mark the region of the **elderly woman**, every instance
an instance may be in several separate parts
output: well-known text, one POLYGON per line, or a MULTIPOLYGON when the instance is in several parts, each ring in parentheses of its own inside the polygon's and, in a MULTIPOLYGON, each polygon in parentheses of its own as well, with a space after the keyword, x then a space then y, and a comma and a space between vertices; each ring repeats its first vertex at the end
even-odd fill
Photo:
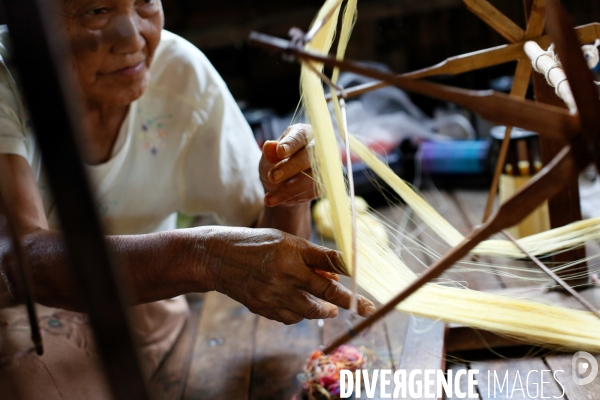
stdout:
MULTIPOLYGON (((325 318, 337 315, 337 306, 348 307, 350 292, 336 281, 334 274, 345 271, 338 253, 303 240, 310 235, 309 202, 315 196, 307 151, 310 127, 302 125, 291 126, 278 142, 266 142, 261 154, 242 115, 220 77, 200 51, 182 38, 163 30, 163 15, 160 0, 63 0, 60 18, 73 53, 70 66, 79 86, 87 129, 83 140, 86 164, 96 191, 99 211, 110 235, 106 239, 111 250, 118 255, 137 305, 131 310, 133 327, 146 376, 151 376, 179 334, 188 312, 183 293, 217 290, 243 303, 254 312, 290 325, 306 318, 325 318), (224 227, 206 227, 174 231, 177 210, 188 214, 215 213, 224 227)), ((0 181, 8 206, 18 218, 17 231, 33 272, 34 285, 46 348, 46 355, 13 358, 30 347, 27 320, 22 305, 0 309, 0 392, 3 398, 26 398, 97 399, 108 397, 88 323, 73 296, 74 291, 65 264, 65 254, 52 197, 47 188, 24 105, 11 72, 5 29, 0 37, 3 62, 0 68, 0 157, 7 168, 1 172, 0 181), (15 375, 27 376, 26 381, 12 380, 15 375)), ((21 295, 14 286, 14 260, 5 237, 1 239, 0 266, 4 284, 18 302, 21 295)), ((359 298, 359 312, 364 316, 374 310, 372 302, 359 298)))

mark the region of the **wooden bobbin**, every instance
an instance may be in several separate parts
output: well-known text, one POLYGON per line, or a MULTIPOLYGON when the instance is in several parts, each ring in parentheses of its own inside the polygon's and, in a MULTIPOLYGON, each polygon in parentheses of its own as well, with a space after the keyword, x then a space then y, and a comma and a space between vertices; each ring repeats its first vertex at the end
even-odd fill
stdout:
MULTIPOLYGON (((528 183, 535 174, 541 170, 542 164, 540 160, 538 137, 536 133, 513 127, 509 146, 499 183, 499 199, 501 204, 510 198, 515 192, 528 183)), ((525 218, 519 224, 507 229, 513 236, 520 238, 551 229, 547 202, 545 202, 525 218)), ((492 148, 499 149, 507 128, 501 126, 492 128, 491 135, 494 142, 492 148)))
POLYGON ((573 114, 577 113, 577 109, 570 86, 559 60, 551 49, 544 50, 536 43, 532 41, 527 41, 524 46, 524 51, 532 62, 534 69, 545 77, 548 84, 555 89, 555 93, 562 99, 569 110, 573 114))

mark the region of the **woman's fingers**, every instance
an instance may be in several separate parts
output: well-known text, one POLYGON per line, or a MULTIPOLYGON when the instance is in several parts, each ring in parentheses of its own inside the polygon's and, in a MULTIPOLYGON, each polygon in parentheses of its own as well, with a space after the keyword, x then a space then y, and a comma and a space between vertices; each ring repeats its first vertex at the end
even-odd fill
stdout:
MULTIPOLYGON (((305 319, 305 317, 297 313, 290 310, 284 309, 277 312, 277 314, 271 319, 274 319, 285 324, 286 325, 290 325, 295 324, 305 319)), ((267 316, 267 318, 271 318, 269 317, 267 316)))
POLYGON ((262 151, 263 155, 259 165, 260 178, 267 193, 265 200, 266 205, 272 207, 293 199, 289 204, 296 204, 315 198, 313 191, 307 192, 315 186, 313 181, 308 181, 299 178, 311 174, 309 154, 307 149, 312 139, 312 129, 310 125, 298 124, 289 127, 284 133, 279 142, 273 141, 268 141, 264 143, 262 151), (290 187, 289 182, 300 185, 296 188, 290 187))
POLYGON ((269 207, 275 207, 281 205, 295 205, 303 203, 310 201, 315 198, 315 192, 311 188, 311 190, 291 196, 283 194, 284 195, 276 194, 270 194, 266 195, 264 200, 265 204, 269 207))
POLYGON ((284 133, 277 146, 277 155, 282 159, 288 158, 307 145, 312 139, 312 126, 305 124, 296 124, 289 127, 284 133))
POLYGON ((268 162, 266 168, 271 168, 275 164, 279 163, 282 159, 277 155, 277 151, 278 143, 275 141, 269 141, 264 142, 262 150, 263 156, 268 162))
POLYGON ((315 198, 317 194, 313 179, 307 174, 293 179, 282 184, 274 190, 267 193, 265 197, 265 205, 272 207, 285 203, 288 204, 296 204, 309 201, 315 198))
POLYGON ((318 270, 335 274, 348 276, 349 274, 339 251, 334 250, 321 246, 306 242, 306 246, 300 253, 300 254, 305 265, 314 270, 318 270))
POLYGON ((316 273, 328 279, 333 279, 331 280, 339 281, 339 276, 336 274, 324 271, 319 270, 315 270, 316 273))
MULTIPOLYGON (((236 239, 228 236, 227 244, 236 243, 231 251, 219 257, 224 257, 223 266, 219 268, 219 277, 227 277, 214 285, 217 289, 246 305, 251 311, 287 324, 297 323, 304 318, 330 318, 336 316, 338 312, 337 307, 349 308, 351 301, 351 291, 332 278, 332 274, 347 274, 341 255, 337 251, 313 244, 306 240, 271 229, 256 229, 244 231, 240 229, 241 234, 236 239)), ((358 313, 363 316, 368 316, 376 310, 372 302, 358 295, 358 313)))
MULTIPOLYGON (((319 274, 297 274, 298 287, 315 296, 332 304, 345 308, 349 308, 351 300, 351 291, 341 284, 334 280, 328 279, 319 274)), ((314 270, 318 270, 332 273, 348 275, 347 271, 342 259, 341 254, 337 251, 333 250, 307 242, 305 249, 300 253, 305 264, 314 270)), ((375 312, 375 307, 371 301, 362 296, 358 295, 357 301, 358 313, 363 316, 367 316, 375 312)))
POLYGON ((288 298, 289 303, 288 308, 293 312, 307 319, 318 319, 333 318, 338 315, 338 308, 334 305, 317 298, 314 296, 304 291, 298 290, 288 298))
POLYGON ((303 147, 303 150, 292 155, 292 156, 281 161, 276 164, 269 170, 268 175, 269 181, 274 184, 280 183, 302 172, 309 170, 311 167, 309 155, 307 149, 303 147))
MULTIPOLYGON (((307 282, 302 289, 319 298, 334 305, 347 309, 350 307, 351 299, 352 294, 350 290, 341 284, 339 282, 327 279, 317 274, 313 274, 314 278, 307 282)), ((367 317, 375 312, 375 306, 371 301, 360 295, 357 295, 357 311, 359 315, 367 317)))

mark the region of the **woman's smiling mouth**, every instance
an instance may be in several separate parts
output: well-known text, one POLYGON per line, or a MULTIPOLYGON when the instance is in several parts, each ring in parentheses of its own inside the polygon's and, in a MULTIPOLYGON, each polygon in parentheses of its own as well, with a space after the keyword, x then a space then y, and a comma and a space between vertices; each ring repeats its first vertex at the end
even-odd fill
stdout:
POLYGON ((132 66, 117 70, 111 73, 112 74, 124 77, 130 77, 134 76, 138 74, 144 70, 146 64, 145 61, 142 61, 132 66))

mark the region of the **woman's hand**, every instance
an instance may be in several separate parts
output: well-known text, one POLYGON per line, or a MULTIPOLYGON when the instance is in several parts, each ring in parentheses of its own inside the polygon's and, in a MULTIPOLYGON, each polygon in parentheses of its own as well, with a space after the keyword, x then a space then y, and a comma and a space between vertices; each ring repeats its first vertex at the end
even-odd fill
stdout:
MULTIPOLYGON (((214 228, 213 239, 208 241, 215 244, 201 250, 204 258, 208 255, 214 289, 223 293, 247 306, 250 311, 287 324, 297 323, 303 319, 331 318, 336 316, 338 312, 337 305, 346 309, 350 306, 351 292, 335 280, 328 278, 329 274, 347 274, 339 252, 327 248, 315 245, 305 240, 274 229, 214 228)), ((358 313, 363 316, 367 316, 376 311, 373 303, 359 295, 358 300, 358 313)))
POLYGON ((296 205, 309 202, 316 197, 316 192, 309 159, 308 148, 312 135, 312 129, 310 125, 302 124, 296 124, 289 127, 283 134, 279 141, 267 141, 263 147, 263 152, 259 167, 260 177, 266 193, 264 201, 267 207, 296 205))

